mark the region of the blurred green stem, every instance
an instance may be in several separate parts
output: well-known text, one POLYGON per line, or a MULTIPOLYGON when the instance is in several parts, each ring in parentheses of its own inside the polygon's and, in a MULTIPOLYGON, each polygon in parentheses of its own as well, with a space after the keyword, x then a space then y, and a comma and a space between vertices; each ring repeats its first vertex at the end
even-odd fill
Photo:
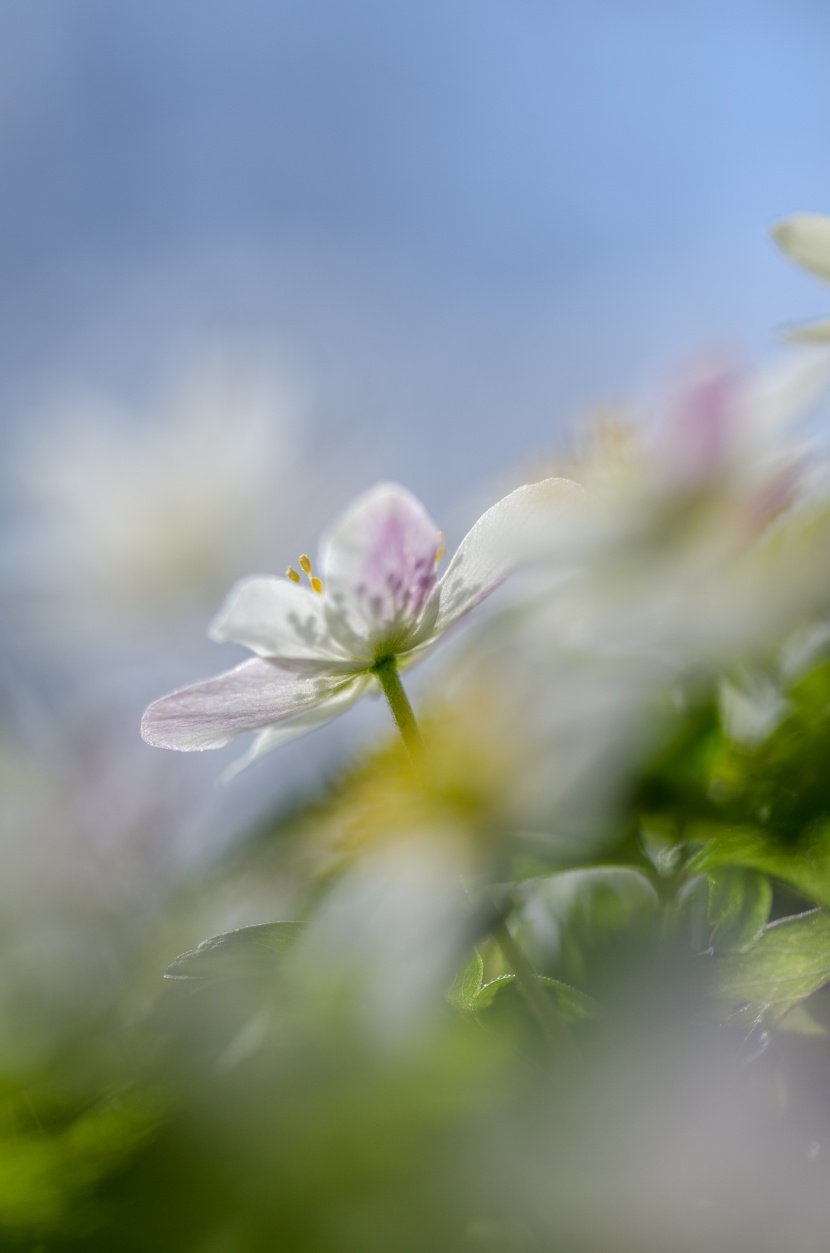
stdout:
POLYGON ((422 740, 415 716, 399 676, 395 657, 380 660, 373 668, 373 672, 377 676, 410 758, 414 761, 418 756, 422 748, 422 740))
POLYGON ((508 928, 506 921, 502 916, 492 929, 492 934, 528 1005, 549 1043, 558 1048, 573 1049, 572 1040, 549 995, 508 928))

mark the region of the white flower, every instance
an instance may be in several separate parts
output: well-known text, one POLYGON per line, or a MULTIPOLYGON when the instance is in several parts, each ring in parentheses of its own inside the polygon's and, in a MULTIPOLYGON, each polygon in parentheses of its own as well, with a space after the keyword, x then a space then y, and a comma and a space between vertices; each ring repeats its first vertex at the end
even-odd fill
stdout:
MULTIPOLYGON (((171 395, 146 412, 128 412, 93 397, 62 401, 58 408, 24 429, 12 456, 10 472, 19 507, 15 522, 19 570, 12 573, 33 597, 31 615, 40 631, 55 631, 61 646, 73 628, 83 634, 108 632, 116 639, 199 613, 217 600, 235 572, 263 559, 263 534, 311 519, 297 475, 303 399, 289 378, 218 349, 209 362, 198 358, 176 381, 171 395)), ((330 481, 326 464, 313 467, 321 494, 330 481)))
POLYGON ((512 492, 483 515, 466 535, 441 579, 436 570, 443 551, 442 535, 422 504, 409 491, 394 483, 380 483, 350 504, 321 546, 319 579, 305 555, 299 560, 311 586, 301 586, 299 572, 289 568, 288 577, 253 576, 234 587, 210 629, 212 639, 243 644, 258 655, 228 672, 177 691, 149 705, 142 723, 142 735, 150 745, 188 751, 220 747, 246 731, 259 733, 246 762, 343 712, 377 682, 380 669, 413 662, 457 621, 493 591, 519 562, 541 546, 562 510, 582 489, 567 479, 550 479, 512 492))
MULTIPOLYGON (((830 217, 809 213, 802 213, 794 215, 775 226, 772 231, 773 237, 786 254, 794 261, 826 281, 830 282, 830 217)), ((788 332, 788 337, 803 342, 830 342, 830 318, 794 328, 788 332)))
POLYGON ((537 574, 534 591, 544 622, 541 638, 549 645, 556 631, 576 646, 710 672, 752 653, 774 647, 803 616, 823 612, 828 602, 824 573, 830 540, 826 524, 818 525, 823 505, 809 495, 811 469, 788 428, 799 405, 810 403, 825 379, 824 363, 809 361, 801 368, 758 379, 701 376, 651 446, 625 475, 588 467, 583 476, 589 489, 599 479, 606 490, 591 493, 581 516, 571 563, 581 573, 562 588, 557 559, 547 597, 541 596, 542 578, 537 574))

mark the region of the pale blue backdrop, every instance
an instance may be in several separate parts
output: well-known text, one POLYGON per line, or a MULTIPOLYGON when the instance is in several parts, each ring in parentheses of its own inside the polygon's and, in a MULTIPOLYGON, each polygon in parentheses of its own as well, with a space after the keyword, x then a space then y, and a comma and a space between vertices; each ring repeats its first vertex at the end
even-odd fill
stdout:
POLYGON ((751 356, 770 352, 781 322, 830 309, 830 293, 789 267, 768 242, 769 223, 796 208, 830 209, 830 8, 821 0, 418 0, 2 0, 0 17, 0 402, 6 421, 35 421, 41 397, 71 384, 142 401, 181 354, 231 336, 286 355, 314 384, 321 439, 348 436, 372 449, 372 470, 404 478, 436 506, 512 461, 548 446, 586 402, 624 394, 716 343, 751 356))

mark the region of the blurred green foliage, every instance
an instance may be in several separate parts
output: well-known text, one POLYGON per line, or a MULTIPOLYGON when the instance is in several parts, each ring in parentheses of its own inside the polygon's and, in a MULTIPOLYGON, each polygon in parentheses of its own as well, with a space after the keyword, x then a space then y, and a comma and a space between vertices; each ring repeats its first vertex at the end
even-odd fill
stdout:
MULTIPOLYGON (((381 1022, 366 962, 341 962, 337 943, 324 960, 309 938, 344 866, 360 864, 363 849, 338 855, 337 875, 308 855, 308 830, 337 828, 345 798, 350 832, 356 818, 347 783, 255 834, 190 895, 282 875, 300 859, 308 878, 296 919, 228 931, 168 960, 149 995, 125 987, 123 1000, 47 1062, 7 1076, 0 1094, 0 1229, 3 1248, 92 1253, 339 1253, 634 1250, 783 1247, 766 1201, 798 1196, 787 1218, 791 1249, 818 1249, 828 1181, 823 1145, 830 1132, 829 1088, 830 862, 830 663, 821 659, 796 677, 764 673, 777 686, 780 714, 765 734, 750 741, 732 735, 716 690, 691 686, 681 694, 662 740, 638 769, 605 832, 577 863, 560 849, 522 878, 468 884, 468 912, 435 995, 418 990, 419 953, 404 954, 394 971, 397 1010, 381 1022), (532 962, 531 975, 571 1039, 567 1049, 547 1040, 496 937, 504 919, 532 962), (723 1154, 745 1160, 750 1145, 767 1198, 749 1203, 723 1154), (653 1121, 669 1109, 677 1131, 663 1143, 653 1121), (659 1204, 643 1181, 666 1169, 659 1204), (747 1103, 730 1112, 736 1090, 747 1103)), ((520 832, 497 865, 530 867, 520 832)), ((373 768, 361 768, 361 796, 373 768)))

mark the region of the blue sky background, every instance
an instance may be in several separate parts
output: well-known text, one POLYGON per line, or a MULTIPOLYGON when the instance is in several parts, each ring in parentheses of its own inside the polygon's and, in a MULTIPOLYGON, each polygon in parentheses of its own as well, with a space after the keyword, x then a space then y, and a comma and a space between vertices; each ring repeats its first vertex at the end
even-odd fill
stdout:
POLYGON ((371 449, 371 472, 404 479, 435 508, 558 439, 581 407, 664 377, 699 351, 723 344, 753 358, 773 352, 780 323, 830 309, 830 292, 793 269, 768 241, 769 224, 796 209, 830 210, 830 8, 820 0, 579 0, 418 0, 46 0, 3 0, 0 12, 0 402, 6 422, 36 421, 39 406, 64 388, 83 387, 142 403, 188 354, 229 338, 285 357, 314 384, 321 439, 351 438, 371 449))

